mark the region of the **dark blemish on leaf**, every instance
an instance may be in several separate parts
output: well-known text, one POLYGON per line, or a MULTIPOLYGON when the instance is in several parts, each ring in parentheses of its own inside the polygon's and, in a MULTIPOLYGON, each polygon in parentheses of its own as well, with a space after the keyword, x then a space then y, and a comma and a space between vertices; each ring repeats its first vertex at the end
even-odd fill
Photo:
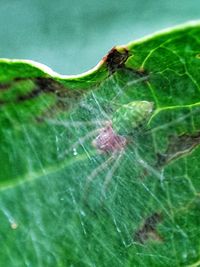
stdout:
POLYGON ((62 111, 66 111, 72 107, 72 106, 76 105, 81 96, 85 93, 85 90, 80 90, 70 89, 66 88, 63 84, 50 78, 43 78, 40 77, 36 78, 15 78, 12 82, 2 85, 2 89, 6 89, 8 86, 8 89, 16 83, 21 82, 28 81, 32 81, 33 85, 33 89, 28 92, 20 92, 21 95, 19 95, 8 101, 0 100, 0 106, 12 103, 20 104, 25 102, 31 100, 35 99, 42 94, 51 94, 56 101, 52 101, 52 105, 45 108, 41 111, 38 111, 38 114, 35 115, 35 120, 38 122, 43 122, 47 118, 53 118, 58 112, 62 111))
POLYGON ((37 78, 36 80, 35 78, 36 87, 35 91, 37 95, 37 92, 39 89, 40 93, 51 93, 55 95, 56 99, 54 104, 37 117, 37 121, 40 122, 44 121, 46 118, 50 118, 54 117, 57 112, 62 111, 66 111, 70 109, 73 105, 77 104, 77 101, 82 97, 85 92, 84 90, 79 89, 77 90, 73 89, 69 89, 60 83, 50 78, 37 78))
POLYGON ((33 81, 35 84, 35 88, 30 92, 24 95, 19 96, 17 100, 20 102, 21 101, 29 100, 34 98, 43 93, 51 93, 55 95, 60 101, 63 100, 70 99, 72 98, 77 100, 82 94, 83 96, 83 90, 78 90, 68 89, 63 85, 60 83, 56 81, 51 78, 37 78, 33 79, 33 81))
POLYGON ((123 67, 124 67, 124 63, 125 63, 129 56, 129 53, 127 49, 125 47, 122 52, 119 52, 114 46, 109 52, 103 59, 103 60, 106 64, 110 73, 111 74, 112 74, 117 70, 123 67))
POLYGON ((185 134, 178 136, 173 136, 169 137, 169 144, 165 152, 163 153, 157 153, 157 161, 156 166, 158 167, 162 167, 167 164, 174 160, 179 158, 184 155, 186 155, 191 152, 192 152, 193 149, 199 145, 200 145, 200 132, 195 133, 197 134, 189 135, 190 134, 185 134))
POLYGON ((0 99, 0 106, 2 106, 6 104, 6 102, 5 101, 0 99))
POLYGON ((134 241, 135 241, 141 244, 145 244, 148 240, 148 239, 152 239, 156 241, 162 241, 162 239, 159 234, 158 234, 156 229, 158 224, 162 221, 162 215, 156 212, 150 216, 146 218, 144 223, 142 227, 138 230, 136 232, 133 237, 134 241))
POLYGON ((19 96, 17 99, 17 102, 23 102, 23 101, 32 99, 38 96, 39 94, 40 96, 41 90, 39 89, 35 89, 33 90, 27 94, 19 96))
POLYGON ((80 90, 70 89, 66 88, 63 84, 50 78, 45 78, 39 77, 37 78, 17 78, 12 81, 12 83, 9 83, 8 86, 9 87, 13 85, 13 83, 17 83, 23 81, 28 81, 28 80, 32 81, 34 86, 32 90, 29 92, 21 92, 21 95, 17 96, 16 98, 6 102, 5 101, 1 102, 0 101, 0 105, 8 104, 12 102, 12 103, 16 103, 16 104, 31 100, 36 98, 42 94, 51 94, 55 99, 54 103, 49 107, 42 111, 43 112, 36 117, 36 121, 40 122, 45 120, 45 117, 54 117, 56 113, 62 110, 66 111, 67 110, 77 103, 77 102, 80 98, 85 92, 85 90, 78 89, 80 90))
POLYGON ((24 95, 19 96, 17 100, 20 102, 21 101, 29 100, 34 98, 41 94, 42 93, 54 93, 56 94, 58 90, 60 90, 62 86, 57 82, 50 78, 36 78, 32 80, 35 84, 35 89, 34 89, 30 92, 24 95))
POLYGON ((197 59, 200 59, 200 54, 199 52, 196 56, 197 59))
POLYGON ((36 88, 40 90, 42 92, 55 92, 59 89, 61 85, 57 82, 56 83, 53 79, 49 78, 35 78, 34 81, 36 85, 36 88))
POLYGON ((9 83, 0 83, 0 92, 2 90, 6 90, 10 88, 11 84, 9 83))

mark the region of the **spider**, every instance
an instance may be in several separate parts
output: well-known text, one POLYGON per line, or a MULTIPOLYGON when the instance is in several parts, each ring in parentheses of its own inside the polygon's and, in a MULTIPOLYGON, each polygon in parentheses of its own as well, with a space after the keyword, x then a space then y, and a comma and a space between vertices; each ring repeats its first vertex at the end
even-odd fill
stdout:
POLYGON ((87 179, 87 191, 89 186, 89 185, 102 170, 110 163, 114 161, 113 166, 109 170, 105 178, 102 189, 102 194, 104 195, 107 187, 110 182, 113 175, 120 163, 120 159, 124 153, 126 147, 128 143, 128 135, 135 129, 143 125, 145 121, 147 121, 151 114, 153 109, 153 103, 146 101, 136 101, 123 105, 118 109, 117 109, 112 118, 112 120, 106 123, 105 127, 100 129, 96 138, 92 142, 93 146, 101 153, 112 155, 91 173, 87 179))
MULTIPOLYGON (((93 147, 102 154, 108 155, 108 159, 98 166, 87 178, 85 194, 86 196, 88 191, 91 183, 98 175, 102 171, 109 166, 110 163, 114 162, 114 163, 107 173, 103 184, 102 191, 102 195, 105 195, 106 189, 111 180, 114 173, 120 164, 120 160, 123 155, 128 144, 130 140, 130 135, 138 128, 146 124, 152 113, 153 109, 153 103, 148 101, 134 101, 123 105, 115 111, 110 121, 104 121, 104 127, 94 130, 90 132, 85 136, 81 137, 78 141, 73 144, 70 149, 65 151, 59 158, 62 158, 69 154, 73 151, 76 156, 76 149, 80 144, 83 145, 85 141, 89 140, 91 138, 96 137, 92 142, 93 147)), ((89 124, 97 123, 92 121, 87 123, 89 124)), ((81 122, 78 123, 81 124, 81 122)))

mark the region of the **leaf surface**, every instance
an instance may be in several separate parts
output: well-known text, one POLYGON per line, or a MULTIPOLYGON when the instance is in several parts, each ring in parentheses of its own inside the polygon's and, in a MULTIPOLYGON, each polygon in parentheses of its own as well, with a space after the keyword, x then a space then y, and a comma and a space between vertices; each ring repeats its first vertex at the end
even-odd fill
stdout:
POLYGON ((200 184, 199 179, 200 145, 200 23, 193 23, 165 31, 127 45, 113 48, 93 70, 78 76, 66 76, 60 75, 40 64, 28 61, 0 59, 0 119, 1 123, 0 136, 1 140, 0 159, 1 164, 0 181, 0 228, 1 248, 0 261, 3 266, 60 266, 182 266, 198 266, 200 255, 200 233, 199 229, 200 219, 200 184), (131 132, 124 133, 122 137, 126 139, 126 147, 107 153, 94 147, 94 140, 112 119, 118 109, 133 101, 150 101, 154 106, 150 119, 141 126, 131 132))

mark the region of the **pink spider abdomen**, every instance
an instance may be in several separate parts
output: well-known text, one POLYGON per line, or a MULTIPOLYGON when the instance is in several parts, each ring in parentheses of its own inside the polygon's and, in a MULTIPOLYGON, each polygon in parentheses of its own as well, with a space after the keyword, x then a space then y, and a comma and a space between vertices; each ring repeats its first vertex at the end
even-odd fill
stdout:
POLYGON ((113 152, 122 150, 126 144, 126 138, 122 136, 115 133, 110 123, 108 126, 107 126, 103 129, 101 131, 94 141, 93 140, 93 145, 99 150, 105 152, 113 152))

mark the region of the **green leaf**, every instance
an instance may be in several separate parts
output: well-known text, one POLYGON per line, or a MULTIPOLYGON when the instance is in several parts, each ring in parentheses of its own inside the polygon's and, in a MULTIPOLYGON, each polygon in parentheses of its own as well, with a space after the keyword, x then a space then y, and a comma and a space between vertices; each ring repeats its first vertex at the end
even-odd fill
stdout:
POLYGON ((1 164, 0 181, 0 234, 1 246, 0 261, 2 266, 46 266, 50 267, 79 266, 198 266, 200 262, 200 207, 200 181, 199 177, 200 145, 200 23, 196 22, 165 31, 127 45, 113 48, 93 70, 78 76, 62 76, 38 63, 20 60, 0 60, 0 117, 1 125, 0 136, 1 140, 0 159, 1 164), (147 114, 141 104, 135 115, 126 112, 131 103, 151 103, 152 110, 147 108, 147 114), (126 130, 119 132, 117 128, 126 130), (112 127, 117 121, 117 127, 112 127))

